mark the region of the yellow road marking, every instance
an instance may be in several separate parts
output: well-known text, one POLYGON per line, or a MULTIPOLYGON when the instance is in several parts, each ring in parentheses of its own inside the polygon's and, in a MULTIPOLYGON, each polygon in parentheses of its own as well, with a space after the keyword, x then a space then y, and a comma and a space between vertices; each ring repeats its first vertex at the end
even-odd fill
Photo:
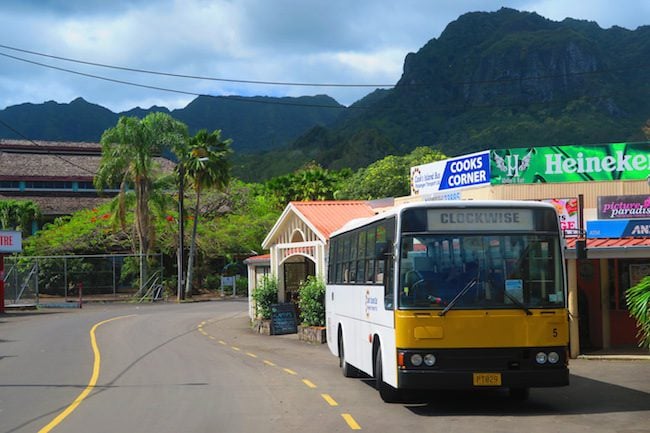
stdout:
POLYGON ((217 338, 211 335, 208 337, 213 340, 214 340, 216 339, 217 338))
POLYGON ((343 413, 345 414, 341 414, 341 415, 348 425, 352 430, 361 430, 361 427, 350 414, 343 413))
POLYGON ((226 345, 226 342, 222 340, 219 340, 218 343, 222 345, 226 345))
POLYGON ((287 373, 292 375, 296 375, 298 374, 294 371, 290 369, 286 368, 282 369, 287 373))
POLYGON ((267 365, 271 366, 273 367, 277 365, 272 362, 267 360, 262 361, 267 365))
POLYGON ((253 358, 258 358, 258 356, 256 354, 248 352, 246 352, 246 356, 247 355, 253 358))
POLYGON ((96 340, 95 332, 98 327, 106 323, 116 320, 133 316, 121 316, 102 321, 96 324, 91 328, 90 333, 91 344, 94 355, 94 360, 92 374, 89 382, 87 386, 76 398, 72 403, 49 423, 41 429, 40 429, 38 433, 45 433, 49 432, 58 425, 79 406, 84 399, 90 394, 97 382, 99 375, 101 362, 101 358, 98 346, 96 340))
POLYGON ((208 335, 206 331, 205 331, 201 328, 200 327, 199 332, 206 336, 208 335))
POLYGON ((308 387, 313 389, 317 387, 316 385, 307 379, 303 379, 302 382, 308 387))
POLYGON ((240 351, 241 350, 240 348, 235 346, 231 346, 232 349, 236 351, 240 351))
POLYGON ((338 406, 338 403, 328 394, 321 394, 321 397, 331 406, 338 406))

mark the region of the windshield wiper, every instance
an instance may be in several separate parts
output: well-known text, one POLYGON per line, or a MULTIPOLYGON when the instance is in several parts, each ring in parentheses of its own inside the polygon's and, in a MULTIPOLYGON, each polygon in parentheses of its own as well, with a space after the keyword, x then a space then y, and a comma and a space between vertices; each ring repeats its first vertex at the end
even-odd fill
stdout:
POLYGON ((510 294, 506 291, 504 290, 503 292, 505 297, 506 297, 516 305, 520 308, 524 310, 526 313, 526 315, 531 315, 533 314, 527 306, 515 297, 510 294))
POLYGON ((444 316, 454 305, 457 301, 473 287, 478 283, 478 277, 477 279, 476 277, 471 280, 468 283, 449 303, 439 314, 439 316, 444 316))

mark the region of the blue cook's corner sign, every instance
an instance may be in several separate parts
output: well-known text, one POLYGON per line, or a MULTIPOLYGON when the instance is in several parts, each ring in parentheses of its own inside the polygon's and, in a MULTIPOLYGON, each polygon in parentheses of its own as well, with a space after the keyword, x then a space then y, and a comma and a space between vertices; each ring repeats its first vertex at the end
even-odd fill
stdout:
POLYGON ((412 195, 424 194, 428 194, 490 184, 490 151, 484 151, 422 165, 411 168, 411 174, 410 178, 411 188, 412 195))
POLYGON ((632 237, 650 237, 650 219, 622 219, 618 220, 599 220, 587 221, 587 238, 609 238, 632 237))

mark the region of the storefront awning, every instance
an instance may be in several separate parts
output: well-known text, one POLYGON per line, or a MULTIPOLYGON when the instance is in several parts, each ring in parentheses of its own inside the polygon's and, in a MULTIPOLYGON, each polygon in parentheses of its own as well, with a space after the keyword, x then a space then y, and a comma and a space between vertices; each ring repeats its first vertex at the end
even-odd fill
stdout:
MULTIPOLYGON (((604 258, 608 259, 621 258, 650 258, 650 238, 608 238, 586 239, 587 258, 592 259, 597 259, 604 258)), ((566 241, 566 258, 573 259, 577 258, 576 249, 576 244, 577 238, 568 238, 566 241)))

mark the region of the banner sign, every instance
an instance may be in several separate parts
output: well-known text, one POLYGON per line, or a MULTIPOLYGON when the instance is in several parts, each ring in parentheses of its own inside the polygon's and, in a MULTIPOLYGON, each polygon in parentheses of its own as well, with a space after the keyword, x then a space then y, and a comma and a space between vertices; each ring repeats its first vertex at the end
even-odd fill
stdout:
POLYGON ((0 231, 0 253, 14 253, 22 251, 22 233, 18 231, 0 231))
POLYGON ((631 195, 629 196, 598 196, 597 202, 598 219, 617 219, 650 218, 650 195, 631 195))
POLYGON ((578 198, 562 198, 560 199, 556 199, 540 200, 543 202, 552 204, 555 208, 559 216, 561 230, 565 233, 565 237, 574 237, 579 235, 578 198))
POLYGON ((559 146, 492 150, 490 161, 491 184, 520 184, 552 182, 574 182, 624 180, 645 180, 650 172, 650 142, 643 143, 619 143, 585 146, 559 146))
POLYGON ((490 184, 490 151, 484 151, 422 165, 411 168, 410 175, 411 194, 416 195, 431 194, 490 184))
POLYGON ((650 219, 638 219, 634 220, 624 219, 616 220, 601 220, 587 221, 587 238, 611 238, 634 237, 650 237, 650 219))

